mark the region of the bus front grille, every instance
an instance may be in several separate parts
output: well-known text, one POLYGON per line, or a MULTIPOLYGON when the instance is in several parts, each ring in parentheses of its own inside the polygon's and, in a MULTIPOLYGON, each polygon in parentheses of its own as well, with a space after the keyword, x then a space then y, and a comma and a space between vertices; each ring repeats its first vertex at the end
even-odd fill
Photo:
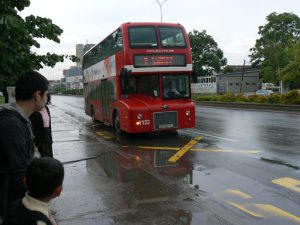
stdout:
POLYGON ((178 118, 177 111, 170 111, 166 112, 158 112, 154 113, 154 129, 156 130, 173 128, 177 128, 178 126, 178 118))

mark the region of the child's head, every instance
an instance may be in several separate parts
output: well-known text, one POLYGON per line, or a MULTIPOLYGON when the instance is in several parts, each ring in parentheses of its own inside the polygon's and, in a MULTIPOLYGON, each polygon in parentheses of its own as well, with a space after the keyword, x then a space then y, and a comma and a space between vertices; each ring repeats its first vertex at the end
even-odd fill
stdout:
POLYGON ((32 161, 28 167, 25 178, 25 184, 29 192, 29 195, 35 198, 41 199, 42 198, 53 198, 59 195, 62 189, 62 185, 64 177, 64 168, 60 161, 50 157, 43 157, 41 158, 37 158, 32 161))

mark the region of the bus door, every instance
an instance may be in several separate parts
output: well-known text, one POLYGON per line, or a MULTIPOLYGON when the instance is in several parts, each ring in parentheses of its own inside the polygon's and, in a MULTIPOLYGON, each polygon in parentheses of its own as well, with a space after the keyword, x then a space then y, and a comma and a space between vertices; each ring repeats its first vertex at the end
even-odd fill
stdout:
POLYGON ((109 84, 108 80, 102 80, 101 83, 101 96, 102 108, 103 120, 106 121, 110 119, 109 104, 110 103, 109 98, 109 84))

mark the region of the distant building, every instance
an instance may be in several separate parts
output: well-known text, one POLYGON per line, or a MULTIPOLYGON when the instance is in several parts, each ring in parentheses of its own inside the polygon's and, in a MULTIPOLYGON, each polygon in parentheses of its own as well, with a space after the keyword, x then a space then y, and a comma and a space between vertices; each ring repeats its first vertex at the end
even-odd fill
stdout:
POLYGON ((231 69, 232 69, 233 73, 240 72, 242 72, 243 70, 244 67, 244 71, 252 70, 253 70, 253 67, 250 65, 244 65, 246 66, 242 65, 228 65, 227 67, 231 69))
POLYGON ((95 45, 93 44, 84 44, 86 45, 80 44, 76 44, 76 57, 79 58, 79 62, 76 62, 77 67, 78 66, 82 65, 83 55, 95 45))
POLYGON ((192 83, 192 93, 216 93, 220 94, 225 93, 254 93, 258 89, 259 81, 259 71, 255 70, 250 70, 243 73, 239 72, 223 74, 219 74, 208 76, 202 76, 197 78, 197 83, 192 83))
POLYGON ((47 80, 49 81, 49 85, 50 87, 54 87, 60 85, 61 83, 61 81, 59 80, 47 80))
POLYGON ((61 79, 61 84, 67 88, 70 89, 82 89, 83 87, 83 78, 82 65, 83 55, 95 45, 93 44, 76 44, 76 57, 79 58, 79 62, 76 62, 76 66, 72 66, 68 69, 64 69, 63 72, 64 77, 65 78, 61 79))
POLYGON ((65 79, 66 88, 73 89, 82 89, 83 87, 83 78, 82 67, 80 66, 72 66, 68 69, 66 69, 66 74, 65 79))
POLYGON ((84 50, 84 48, 83 44, 76 44, 76 57, 79 58, 79 61, 77 62, 76 63, 77 66, 80 66, 82 64, 82 60, 84 52, 83 48, 84 50))

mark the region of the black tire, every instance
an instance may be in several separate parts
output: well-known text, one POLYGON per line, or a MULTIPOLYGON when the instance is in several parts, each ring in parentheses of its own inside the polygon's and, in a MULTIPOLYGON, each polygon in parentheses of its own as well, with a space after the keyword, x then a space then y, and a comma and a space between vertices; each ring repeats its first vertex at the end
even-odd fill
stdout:
POLYGON ((95 113, 92 105, 91 107, 91 115, 93 123, 97 122, 95 115, 95 113))
POLYGON ((120 128, 120 117, 118 112, 117 110, 114 114, 114 128, 117 134, 117 135, 121 135, 123 132, 120 128))

